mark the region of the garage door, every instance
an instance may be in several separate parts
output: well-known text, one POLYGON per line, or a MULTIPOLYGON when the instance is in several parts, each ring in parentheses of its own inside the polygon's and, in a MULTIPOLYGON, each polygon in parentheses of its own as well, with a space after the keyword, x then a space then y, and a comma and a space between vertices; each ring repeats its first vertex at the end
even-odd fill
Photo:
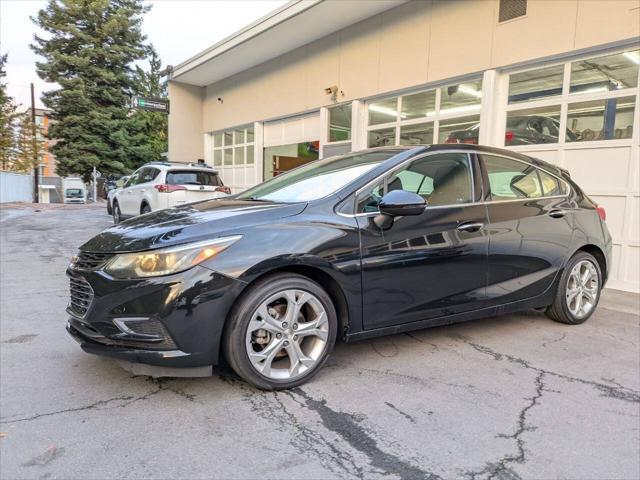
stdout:
POLYGON ((265 148, 300 143, 318 141, 320 137, 320 117, 318 112, 313 114, 303 115, 271 122, 264 123, 264 136, 263 145, 265 148))

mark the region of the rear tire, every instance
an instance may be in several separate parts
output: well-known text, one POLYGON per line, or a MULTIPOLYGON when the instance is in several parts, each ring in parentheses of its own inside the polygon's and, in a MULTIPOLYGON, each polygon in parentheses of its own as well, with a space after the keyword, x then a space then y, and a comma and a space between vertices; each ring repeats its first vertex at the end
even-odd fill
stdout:
POLYGON ((602 276, 599 265, 595 258, 587 252, 580 251, 569 260, 561 276, 554 301, 546 310, 545 314, 555 321, 567 324, 575 325, 583 323, 592 315, 596 308, 599 300, 602 287, 602 276))
POLYGON ((112 215, 114 224, 118 225, 121 221, 121 213, 120 208, 117 201, 114 201, 113 204, 112 211, 113 209, 112 215))
POLYGON ((244 380, 260 389, 269 390, 289 389, 301 385, 313 377, 325 363, 335 344, 337 329, 337 317, 334 306, 329 296, 321 286, 309 279, 297 274, 282 273, 268 276, 248 288, 230 314, 223 338, 223 351, 229 366, 244 380))
POLYGON ((112 215, 112 209, 111 205, 107 200, 107 211, 108 215, 112 215))

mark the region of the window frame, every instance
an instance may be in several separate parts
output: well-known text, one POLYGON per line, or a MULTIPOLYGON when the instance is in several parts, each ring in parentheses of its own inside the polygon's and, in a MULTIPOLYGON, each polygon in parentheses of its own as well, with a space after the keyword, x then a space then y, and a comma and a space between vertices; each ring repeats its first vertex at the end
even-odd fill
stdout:
POLYGON ((375 215, 379 215, 380 211, 356 213, 357 200, 361 193, 381 181, 383 182, 383 193, 387 193, 388 179, 397 172, 404 169, 406 165, 429 156, 440 154, 457 153, 464 153, 468 157, 471 176, 471 184, 472 190, 471 194, 472 202, 461 204, 426 206, 427 209, 457 208, 480 204, 484 195, 484 186, 482 176, 482 172, 479 168, 478 152, 471 150, 452 149, 432 151, 417 156, 406 159, 401 163, 374 178, 361 187, 347 195, 347 200, 343 200, 334 207, 334 211, 339 215, 350 217, 365 217, 375 215), (344 203, 351 203, 351 213, 344 213, 338 210, 342 209, 344 203))
POLYGON ((480 93, 482 93, 484 82, 483 76, 475 76, 453 83, 439 84, 425 89, 411 90, 399 94, 374 97, 367 100, 364 115, 366 123, 365 135, 368 148, 378 148, 369 146, 369 133, 390 128, 395 128, 395 136, 393 146, 412 146, 400 143, 400 137, 401 127, 430 123, 433 130, 433 138, 431 144, 438 144, 439 126, 440 121, 474 116, 478 116, 478 124, 481 120, 483 97, 480 95, 478 104, 469 105, 442 110, 442 90, 449 87, 480 81, 480 93), (414 95, 431 91, 435 91, 435 100, 433 114, 406 120, 402 120, 403 98, 414 95), (369 124, 369 108, 371 104, 396 98, 397 111, 396 120, 387 123, 369 124))
MULTIPOLYGON (((556 66, 563 66, 563 73, 561 93, 555 96, 545 97, 538 100, 525 101, 510 103, 508 94, 503 105, 504 113, 502 121, 502 134, 501 146, 518 151, 535 150, 551 146, 555 148, 568 146, 575 147, 593 148, 601 146, 611 146, 621 143, 625 144, 634 141, 633 137, 617 139, 616 138, 579 141, 567 141, 568 114, 570 105, 584 102, 605 100, 627 97, 635 97, 634 109, 638 109, 638 97, 640 97, 640 64, 638 64, 638 81, 636 86, 600 92, 570 92, 572 65, 575 63, 627 52, 635 52, 639 50, 638 45, 628 45, 630 46, 575 57, 556 62, 541 64, 537 66, 504 71, 508 76, 506 88, 508 93, 510 86, 511 77, 516 74, 543 69, 556 66), (509 113, 540 108, 548 108, 550 107, 559 107, 560 112, 558 141, 554 143, 542 143, 522 145, 506 145, 507 119, 509 113)), ((634 110, 634 119, 638 115, 634 110)))
POLYGON ((323 144, 330 145, 336 145, 352 143, 354 135, 354 126, 353 117, 354 113, 353 102, 345 102, 326 107, 326 140, 323 144), (350 111, 349 130, 349 138, 344 140, 331 140, 331 111, 341 108, 345 108, 348 107, 350 111))
POLYGON ((548 170, 533 163, 507 155, 499 153, 487 152, 476 152, 477 157, 481 172, 483 187, 483 201, 480 203, 489 204, 506 203, 528 201, 534 201, 553 198, 559 198, 570 197, 572 190, 571 185, 564 179, 548 170), (537 176, 541 187, 542 196, 538 197, 509 199, 493 200, 492 195, 491 188, 489 180, 487 167, 483 156, 489 156, 500 157, 527 165, 536 169, 537 176), (538 171, 542 171, 556 179, 563 185, 566 193, 558 195, 544 195, 544 191, 538 171))
POLYGON ((384 182, 383 188, 386 193, 388 178, 407 164, 428 156, 441 153, 465 153, 469 156, 472 178, 472 197, 474 201, 469 203, 431 206, 427 205, 426 209, 438 209, 498 203, 505 203, 558 198, 568 198, 573 192, 571 185, 563 178, 552 172, 531 162, 500 153, 487 152, 478 150, 464 150, 452 148, 453 149, 428 152, 405 160, 391 169, 379 175, 348 195, 334 206, 334 212, 338 215, 351 218, 380 215, 380 211, 356 213, 358 196, 365 190, 373 186, 380 181, 384 182), (547 174, 557 179, 564 187, 565 193, 559 195, 545 196, 543 191, 543 196, 534 198, 521 198, 505 200, 492 200, 487 171, 482 155, 491 155, 505 158, 519 162, 543 171, 547 174), (345 207, 350 204, 351 213, 344 213, 345 207))
POLYGON ((234 127, 230 127, 223 130, 215 131, 209 133, 211 159, 213 167, 220 169, 224 168, 247 167, 254 167, 256 163, 255 158, 256 153, 255 142, 255 123, 250 123, 234 127), (242 149, 244 158, 243 163, 236 163, 236 149, 242 149), (231 164, 225 164, 225 150, 231 149, 231 164), (244 133, 242 142, 236 142, 236 132, 243 131, 244 133), (253 155, 250 162, 246 152, 253 146, 253 155), (220 159, 221 163, 216 164, 216 152, 220 152, 220 159), (221 142, 220 146, 216 144, 216 136, 220 136, 221 142), (231 144, 226 141, 227 133, 231 135, 231 144), (252 137, 252 141, 247 141, 249 135, 249 131, 253 132, 252 137))

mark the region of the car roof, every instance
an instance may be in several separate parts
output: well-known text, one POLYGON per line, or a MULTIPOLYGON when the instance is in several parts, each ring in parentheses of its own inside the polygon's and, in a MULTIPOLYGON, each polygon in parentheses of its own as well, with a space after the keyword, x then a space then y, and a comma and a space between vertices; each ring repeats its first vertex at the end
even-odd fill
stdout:
POLYGON ((158 168, 162 170, 168 171, 173 170, 185 170, 204 171, 216 174, 219 174, 211 166, 204 164, 199 164, 176 162, 159 162, 150 162, 143 165, 139 168, 149 167, 153 167, 158 168))
POLYGON ((555 165, 539 159, 525 155, 515 151, 502 148, 473 144, 464 144, 426 144, 396 147, 374 147, 365 151, 384 151, 390 149, 395 149, 400 153, 405 154, 395 156, 389 159, 389 161, 400 163, 408 157, 416 156, 427 152, 448 151, 452 150, 473 152, 502 155, 521 160, 546 169, 558 175, 564 174, 568 175, 567 171, 555 165))

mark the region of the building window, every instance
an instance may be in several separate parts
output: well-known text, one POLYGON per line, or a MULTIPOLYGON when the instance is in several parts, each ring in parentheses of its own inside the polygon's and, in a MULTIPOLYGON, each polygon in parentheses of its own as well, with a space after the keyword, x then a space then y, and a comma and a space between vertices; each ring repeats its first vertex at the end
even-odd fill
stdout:
POLYGON ((430 144, 435 142, 460 143, 478 143, 480 114, 482 99, 482 80, 474 80, 463 83, 381 100, 375 100, 368 103, 368 147, 392 145, 407 145, 430 144))
POLYGON ((345 104, 343 105, 335 106, 328 109, 329 117, 329 135, 328 142, 334 142, 347 141, 351 140, 352 122, 352 108, 351 104, 345 104))
POLYGON ((568 108, 567 133, 567 142, 620 139, 627 139, 632 137, 635 97, 620 97, 604 100, 597 100, 569 104, 568 108))
POLYGON ((633 50, 570 62, 563 64, 511 74, 509 80, 509 98, 507 108, 505 136, 505 146, 541 144, 561 144, 574 142, 601 141, 632 138, 640 60, 640 50, 633 50))
POLYGON ((638 66, 640 62, 640 51, 636 50, 602 57, 573 62, 571 66, 570 93, 591 93, 604 92, 636 87, 638 80, 638 66))
POLYGON ((499 9, 499 22, 503 22, 526 15, 527 11, 527 0, 500 0, 499 9))
POLYGON ((533 70, 515 74, 510 76, 508 104, 538 100, 561 95, 563 86, 564 65, 557 65, 551 67, 533 70))
POLYGON ((251 126, 240 127, 224 132, 216 132, 211 135, 213 146, 213 166, 224 166, 228 167, 233 166, 254 165, 254 132, 252 124, 251 126))
POLYGON ((40 178, 44 177, 45 175, 45 170, 46 166, 44 165, 39 165, 38 170, 38 171, 40 178))
POLYGON ((560 123, 560 115, 561 111, 559 105, 553 105, 548 107, 532 108, 507 112, 507 116, 505 138, 505 145, 509 146, 535 144, 558 143, 559 139, 560 123))

